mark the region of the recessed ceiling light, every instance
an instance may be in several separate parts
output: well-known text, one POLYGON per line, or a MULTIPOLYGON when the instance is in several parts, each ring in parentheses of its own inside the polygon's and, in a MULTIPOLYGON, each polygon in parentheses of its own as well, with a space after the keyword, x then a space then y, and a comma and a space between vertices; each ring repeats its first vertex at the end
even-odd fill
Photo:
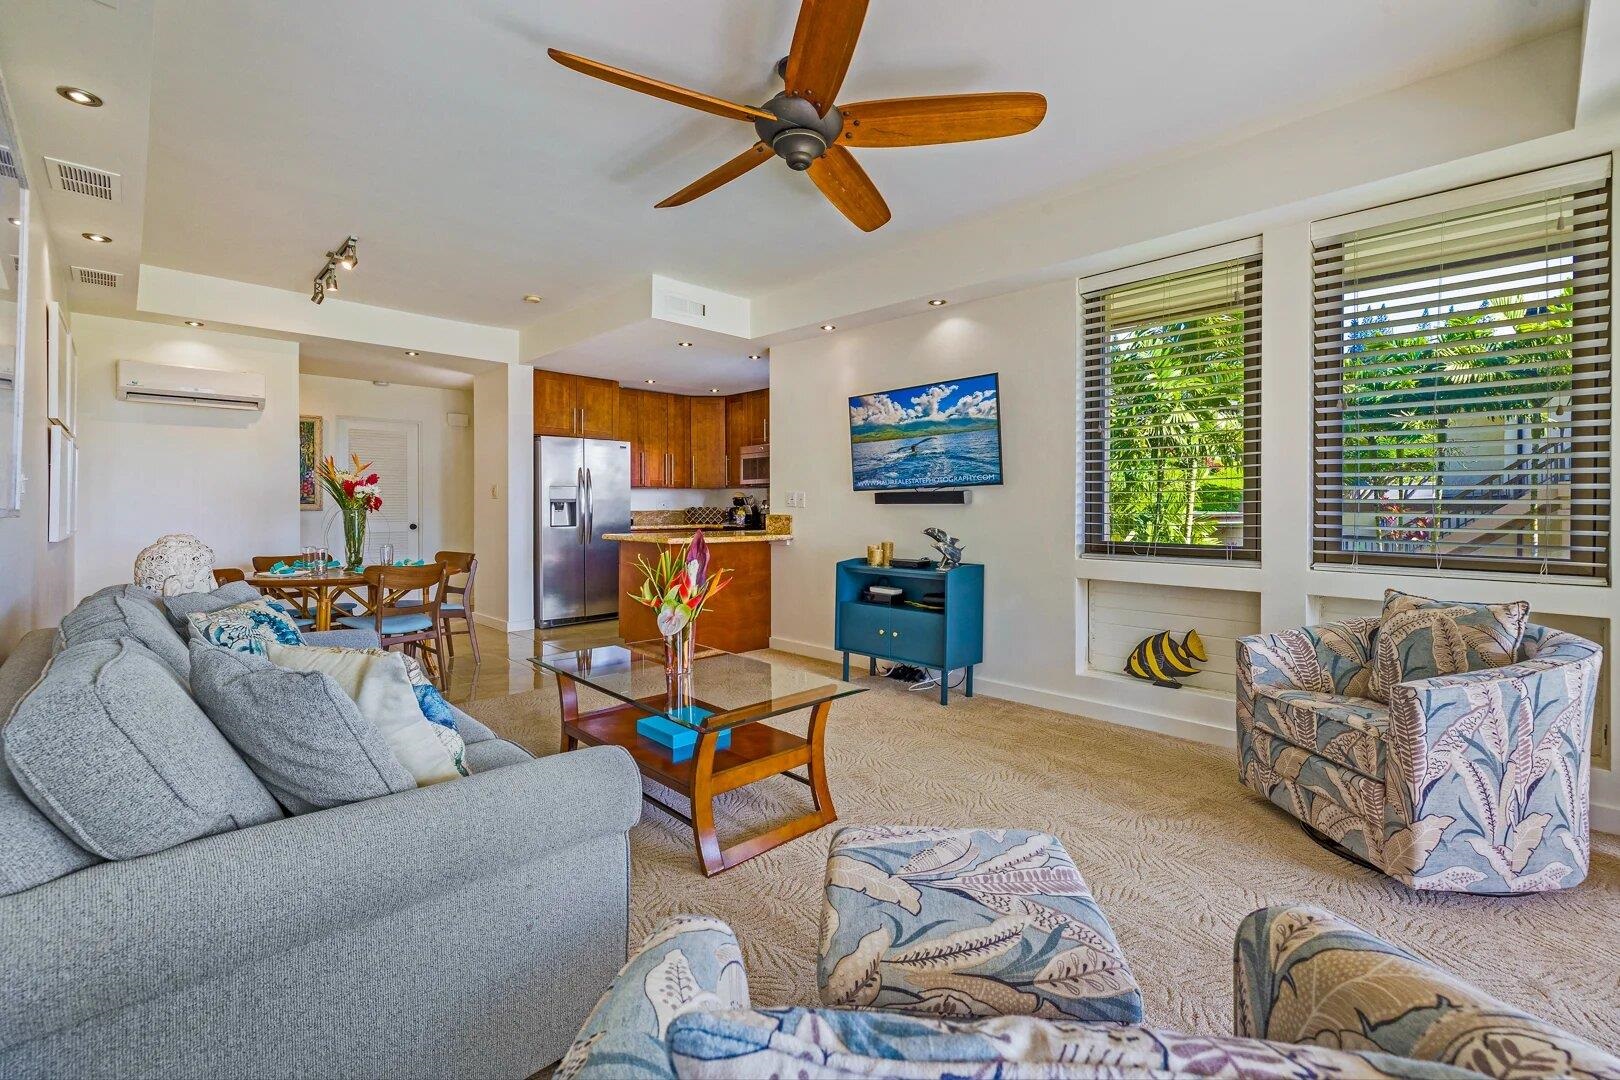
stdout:
POLYGON ((758 360, 763 359, 762 354, 749 354, 747 359, 754 360, 758 360))
POLYGON ((645 384, 652 385, 656 383, 656 380, 650 378, 645 380, 645 384))
POLYGON ((81 88, 64 85, 56 87, 56 92, 65 99, 77 105, 95 108, 103 106, 103 99, 97 95, 81 88))
POLYGON ((820 326, 820 330, 829 332, 836 329, 836 324, 825 323, 820 326))
POLYGON ((527 294, 522 297, 523 302, 533 304, 541 303, 543 298, 539 295, 535 294, 527 294))
POLYGON ((16 227, 20 227, 21 223, 22 223, 20 219, 15 217, 8 217, 7 219, 10 224, 16 227))
POLYGON ((419 351, 411 350, 406 350, 405 355, 412 357, 416 357, 420 355, 419 351))
POLYGON ((946 300, 937 298, 935 299, 931 299, 927 302, 929 306, 943 306, 949 302, 946 300))
POLYGON ((677 344, 678 347, 687 348, 693 347, 693 343, 689 341, 678 341, 677 344))
POLYGON ((719 392, 718 388, 711 388, 709 392, 712 394, 718 394, 719 392))
POLYGON ((202 328, 205 324, 200 321, 194 320, 185 320, 185 325, 195 328, 202 328))
POLYGON ((81 234, 84 239, 101 244, 111 244, 112 238, 103 234, 89 232, 85 232, 81 234))

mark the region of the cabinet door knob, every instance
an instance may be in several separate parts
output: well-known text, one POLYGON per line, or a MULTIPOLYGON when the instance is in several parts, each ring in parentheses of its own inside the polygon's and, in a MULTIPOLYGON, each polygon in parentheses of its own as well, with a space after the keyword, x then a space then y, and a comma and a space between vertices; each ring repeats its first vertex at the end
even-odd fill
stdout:
POLYGON ((876 633, 880 636, 884 636, 886 633, 885 629, 879 628, 876 633))
POLYGON ((897 638, 900 636, 898 631, 893 631, 891 635, 892 637, 897 638))

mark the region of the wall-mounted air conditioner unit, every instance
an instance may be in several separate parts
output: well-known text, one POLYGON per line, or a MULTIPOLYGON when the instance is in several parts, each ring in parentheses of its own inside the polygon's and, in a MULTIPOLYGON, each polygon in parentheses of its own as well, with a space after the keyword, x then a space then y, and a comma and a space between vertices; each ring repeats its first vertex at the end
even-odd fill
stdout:
POLYGON ((117 398, 124 401, 262 411, 265 404, 265 379, 260 373, 207 369, 158 364, 133 360, 119 360, 117 398))

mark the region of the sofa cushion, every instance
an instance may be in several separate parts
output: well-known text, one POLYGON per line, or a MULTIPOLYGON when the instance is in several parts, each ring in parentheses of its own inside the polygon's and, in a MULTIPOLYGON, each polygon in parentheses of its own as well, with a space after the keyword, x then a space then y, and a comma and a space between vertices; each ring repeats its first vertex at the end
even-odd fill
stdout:
POLYGON ((474 772, 482 772, 535 760, 533 755, 517 744, 496 738, 492 738, 467 746, 465 758, 469 769, 474 772))
POLYGON ((255 587, 245 582, 239 581, 226 583, 211 591, 188 593, 162 598, 158 601, 165 610, 171 622, 181 634, 189 639, 190 629, 189 616, 194 613, 208 613, 259 599, 262 595, 255 587))
POLYGON ((693 1080, 747 1080, 763 1076, 888 1077, 928 1080, 970 1076, 1065 1078, 1108 1076, 1229 1076, 1257 1080, 1314 1080, 1332 1077, 1431 1078, 1478 1077, 1472 1070, 1378 1053, 1363 1053, 1234 1037, 1183 1034, 1162 1029, 1009 1016, 965 1022, 855 1010, 811 1010, 795 1008, 747 1010, 690 1010, 671 1019, 666 1038, 674 1074, 693 1080))
POLYGON ((1034 1013, 1108 1022, 1134 1022, 1142 1020, 1141 994, 1109 925, 1069 855, 1053 835, 1022 830, 873 826, 843 828, 834 835, 829 854, 817 975, 823 1004, 958 1016, 1034 1013))
POLYGON ((1490 604, 1443 601, 1387 589, 1373 648, 1373 665, 1368 692, 1370 698, 1388 704, 1390 688, 1397 684, 1487 668, 1506 667, 1518 658, 1529 616, 1529 603, 1490 604))
POLYGON ((0 763, 0 897, 35 887, 103 860, 79 846, 36 807, 25 794, 8 768, 0 763))
POLYGON ((262 655, 268 642, 294 646, 303 644, 301 632, 289 616, 261 598, 208 612, 194 612, 187 616, 191 627, 190 638, 239 652, 262 655))
POLYGON ((406 656, 380 649, 353 649, 265 644, 265 656, 278 667, 294 671, 318 671, 329 675, 359 707, 362 716, 380 730, 397 758, 413 776, 419 787, 467 775, 464 744, 452 725, 435 724, 426 717, 407 673, 406 656))
POLYGON ((283 805, 297 814, 414 789, 417 785, 410 772, 398 760, 380 731, 363 717, 357 706, 329 676, 319 672, 299 672, 280 669, 261 656, 234 652, 199 640, 191 642, 192 688, 199 704, 283 805))
POLYGON ((35 688, 20 703, 4 730, 5 760, 28 798, 82 847, 107 859, 126 859, 157 852, 186 841, 281 818, 282 810, 191 698, 169 667, 136 641, 88 641, 58 653, 35 688))
POLYGON ((1382 782, 1384 776, 1386 737, 1389 723, 1389 707, 1374 701, 1258 684, 1253 691, 1253 724, 1294 745, 1382 782))
POLYGON ((158 656, 184 683, 189 676, 189 660, 184 641, 155 604, 126 592, 104 590, 88 598, 62 619, 60 628, 63 644, 69 647, 93 641, 133 639, 158 656))

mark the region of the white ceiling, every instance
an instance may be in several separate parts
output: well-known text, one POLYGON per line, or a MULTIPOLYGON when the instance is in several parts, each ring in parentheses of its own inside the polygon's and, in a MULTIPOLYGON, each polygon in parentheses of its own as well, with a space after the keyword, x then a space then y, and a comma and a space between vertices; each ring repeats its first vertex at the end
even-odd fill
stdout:
POLYGON ((655 211, 652 204, 750 144, 752 129, 585 78, 547 60, 552 45, 744 102, 761 102, 774 91, 771 67, 789 44, 797 5, 763 0, 612 0, 537 5, 530 0, 279 0, 156 0, 143 261, 289 289, 305 289, 326 250, 352 231, 361 237, 361 268, 344 279, 345 299, 481 323, 517 326, 651 271, 747 295, 979 213, 1183 148, 1251 132, 1449 69, 1576 22, 1581 0, 1363 0, 1345 5, 1266 0, 1116 2, 885 0, 872 6, 841 100, 988 90, 1040 90, 1051 100, 1047 121, 1035 133, 999 142, 864 152, 860 157, 894 211, 893 223, 869 237, 853 229, 805 180, 773 162, 688 207, 655 211), (539 307, 519 302, 526 291, 547 297, 539 307))
POLYGON ((598 335, 582 343, 548 354, 537 365, 550 370, 617 379, 624 386, 687 394, 732 393, 762 388, 769 384, 769 369, 766 349, 740 344, 734 337, 648 318, 598 335), (689 348, 676 344, 682 340, 693 343, 689 348), (749 359, 749 353, 760 355, 762 359, 749 359))

